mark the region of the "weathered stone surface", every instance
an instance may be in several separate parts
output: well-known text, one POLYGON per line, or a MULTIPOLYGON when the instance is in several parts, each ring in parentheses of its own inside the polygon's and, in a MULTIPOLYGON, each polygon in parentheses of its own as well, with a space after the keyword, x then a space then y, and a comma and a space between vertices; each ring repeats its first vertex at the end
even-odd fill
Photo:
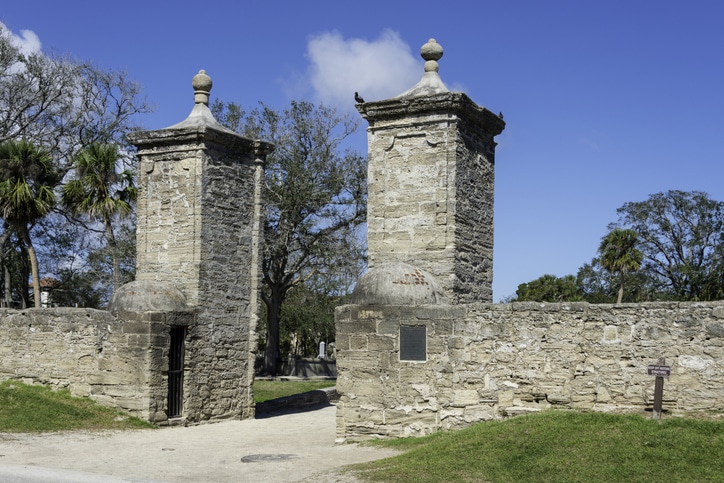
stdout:
POLYGON ((134 133, 130 140, 139 148, 139 199, 137 205, 137 283, 148 284, 161 283, 179 290, 195 314, 195 322, 187 325, 182 318, 173 320, 188 328, 186 334, 183 414, 187 421, 201 421, 213 418, 240 417, 253 414, 252 384, 253 376, 252 350, 259 305, 260 275, 259 271, 262 173, 265 156, 271 149, 271 145, 241 137, 218 124, 207 107, 208 94, 197 89, 194 109, 185 121, 160 131, 134 133))
POLYGON ((358 281, 351 296, 352 304, 373 305, 418 305, 437 304, 445 302, 445 295, 432 275, 408 264, 397 262, 386 262, 369 269, 358 281))
MULTIPOLYGON (((503 120, 461 94, 448 92, 437 73, 437 63, 443 51, 433 39, 423 48, 426 67, 424 77, 416 86, 394 99, 356 105, 369 124, 368 223, 369 272, 401 261, 433 274, 452 304, 360 296, 338 311, 337 328, 345 337, 337 352, 340 402, 338 408, 338 437, 349 440, 427 434, 441 429, 459 429, 477 421, 562 407, 608 411, 639 409, 651 404, 654 379, 647 375, 646 366, 665 356, 673 371, 664 402, 674 410, 724 409, 724 373, 722 365, 724 303, 667 303, 609 305, 529 303, 491 305, 492 292, 494 137, 504 129, 503 120), (400 360, 400 327, 407 325, 425 326, 425 360, 400 360)), ((363 280, 359 291, 390 294, 363 280)))
MULTIPOLYGON (((721 338, 711 337, 712 325, 719 323, 718 313, 724 302, 684 303, 635 303, 627 306, 576 304, 574 311, 569 304, 462 304, 448 307, 461 318, 457 327, 465 329, 452 333, 427 331, 427 361, 415 363, 400 361, 396 341, 399 336, 399 307, 390 307, 391 319, 385 317, 385 307, 377 306, 374 311, 344 309, 346 313, 356 312, 360 322, 347 321, 348 327, 359 327, 358 333, 349 336, 376 342, 354 350, 337 348, 338 378, 353 382, 354 394, 352 398, 346 386, 338 384, 341 404, 338 408, 338 436, 351 440, 374 437, 429 433, 442 429, 462 428, 476 421, 557 407, 612 411, 642 410, 652 404, 654 378, 647 375, 647 366, 663 357, 672 368, 672 374, 665 386, 665 407, 671 411, 724 410, 724 371, 721 338), (360 420, 360 406, 368 413, 386 410, 393 420, 360 420), (358 417, 354 425, 365 425, 364 433, 345 426, 350 411, 358 417), (382 321, 375 334, 364 331, 372 326, 364 321, 367 315, 382 321)), ((438 322, 430 319, 429 306, 407 307, 407 318, 415 320, 418 312, 425 313, 425 323, 432 327, 438 322)), ((435 306, 442 316, 447 306, 435 306)))
POLYGON ((163 362, 155 360, 169 348, 154 346, 154 339, 163 341, 168 329, 162 324, 140 323, 134 320, 128 324, 107 312, 89 309, 46 308, 42 309, 13 310, 0 309, 0 348, 0 379, 18 379, 30 383, 46 384, 61 388, 68 388, 75 396, 88 396, 102 403, 121 408, 139 417, 155 421, 151 408, 166 401, 168 389, 151 385, 150 373, 159 369, 163 362), (153 337, 153 332, 160 332, 157 339, 153 337), (139 337, 139 333, 147 333, 143 338, 139 337))
POLYGON ((184 311, 188 309, 185 298, 181 292, 173 286, 165 282, 145 280, 146 281, 134 281, 127 284, 115 291, 109 305, 109 311, 114 314, 124 311, 139 313, 153 311, 165 312, 176 311, 184 311))
POLYGON ((207 106, 210 79, 203 72, 194 78, 196 104, 187 120, 162 130, 131 133, 129 140, 139 148, 139 195, 137 205, 137 280, 121 288, 114 296, 109 312, 54 309, 0 312, 0 378, 16 378, 70 388, 74 393, 87 395, 128 410, 157 423, 168 418, 170 332, 185 334, 181 417, 188 422, 234 417, 253 417, 254 407, 252 392, 254 335, 258 316, 260 278, 259 269, 263 162, 271 148, 270 144, 241 137, 217 123, 207 106))
POLYGON ((425 97, 413 89, 408 95, 389 100, 359 104, 357 109, 368 122, 369 167, 368 172, 368 248, 370 269, 389 262, 406 262, 432 274, 452 302, 492 301, 493 197, 495 136, 503 130, 504 122, 485 108, 475 105, 465 94, 440 91, 425 97))

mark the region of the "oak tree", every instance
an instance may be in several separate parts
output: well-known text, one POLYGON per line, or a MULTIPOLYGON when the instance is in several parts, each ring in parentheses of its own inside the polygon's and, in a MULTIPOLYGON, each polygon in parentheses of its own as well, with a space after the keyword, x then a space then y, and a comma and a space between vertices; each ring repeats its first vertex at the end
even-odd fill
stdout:
POLYGON ((279 111, 264 105, 247 113, 237 105, 218 101, 212 105, 212 111, 218 120, 245 136, 262 139, 275 145, 274 151, 267 157, 266 174, 264 241, 262 268, 263 285, 262 299, 266 307, 266 344, 264 354, 264 371, 275 375, 280 357, 279 346, 283 306, 291 289, 313 279, 346 277, 356 279, 364 262, 364 249, 361 245, 358 229, 366 220, 366 159, 352 151, 342 149, 342 143, 357 127, 356 121, 332 108, 303 101, 293 101, 287 109, 279 111))
POLYGON ((646 201, 624 203, 617 211, 620 219, 610 228, 627 228, 635 231, 638 237, 638 248, 643 254, 642 270, 654 281, 658 283, 661 291, 668 291, 674 298, 682 300, 712 300, 724 297, 722 282, 722 270, 724 254, 724 202, 712 200, 706 193, 699 191, 684 192, 677 189, 650 195, 646 201))

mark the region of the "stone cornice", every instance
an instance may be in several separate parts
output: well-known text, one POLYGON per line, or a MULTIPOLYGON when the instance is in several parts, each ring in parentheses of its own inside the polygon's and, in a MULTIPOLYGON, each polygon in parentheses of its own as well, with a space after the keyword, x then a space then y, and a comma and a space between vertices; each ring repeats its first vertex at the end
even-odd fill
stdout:
POLYGON ((183 147, 192 144, 211 143, 219 145, 231 150, 253 154, 258 157, 264 157, 273 151, 274 145, 265 141, 251 139, 229 132, 216 129, 212 126, 199 125, 194 126, 145 131, 138 131, 127 134, 128 141, 140 150, 162 147, 167 148, 173 146, 183 147))
POLYGON ((479 126, 493 136, 500 134, 505 129, 505 123, 502 118, 485 108, 474 103, 466 94, 458 92, 447 92, 423 97, 401 97, 380 101, 362 103, 355 105, 357 109, 373 130, 377 121, 389 121, 404 120, 408 122, 413 118, 435 115, 454 114, 459 118, 479 126))

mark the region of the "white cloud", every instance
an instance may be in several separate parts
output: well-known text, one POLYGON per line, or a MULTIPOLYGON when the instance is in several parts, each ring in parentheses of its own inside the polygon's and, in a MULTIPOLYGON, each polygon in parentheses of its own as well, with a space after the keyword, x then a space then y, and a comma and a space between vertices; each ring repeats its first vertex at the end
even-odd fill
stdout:
POLYGON ((28 55, 42 51, 41 50, 41 43, 38 36, 32 30, 21 30, 19 36, 15 34, 4 24, 0 21, 0 35, 4 36, 10 39, 11 44, 19 49, 23 55, 28 55))
POLYGON ((387 99, 400 94, 414 85, 421 79, 423 72, 423 62, 420 57, 412 54, 409 46, 403 42, 398 33, 390 30, 384 30, 378 39, 370 41, 362 39, 344 39, 339 32, 329 32, 318 35, 310 39, 307 49, 310 62, 308 78, 316 96, 322 103, 347 109, 354 105, 354 91, 358 92, 368 101, 387 99))

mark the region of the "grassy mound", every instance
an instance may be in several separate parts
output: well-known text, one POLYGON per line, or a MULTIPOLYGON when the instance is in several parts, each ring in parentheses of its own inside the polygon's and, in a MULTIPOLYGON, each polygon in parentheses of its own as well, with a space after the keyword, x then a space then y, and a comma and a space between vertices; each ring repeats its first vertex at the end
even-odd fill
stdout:
POLYGON ((619 415, 600 413, 579 413, 571 411, 550 411, 506 420, 480 423, 461 431, 439 433, 423 438, 408 438, 374 443, 407 451, 400 456, 354 467, 365 480, 392 482, 584 482, 724 482, 724 421, 675 418, 667 418, 661 422, 636 415, 619 415))
POLYGON ((133 429, 150 428, 154 426, 142 420, 128 415, 119 410, 102 406, 87 398, 72 397, 67 390, 52 391, 49 387, 40 385, 28 385, 15 381, 7 380, 0 383, 0 432, 35 432, 75 430, 133 429))

